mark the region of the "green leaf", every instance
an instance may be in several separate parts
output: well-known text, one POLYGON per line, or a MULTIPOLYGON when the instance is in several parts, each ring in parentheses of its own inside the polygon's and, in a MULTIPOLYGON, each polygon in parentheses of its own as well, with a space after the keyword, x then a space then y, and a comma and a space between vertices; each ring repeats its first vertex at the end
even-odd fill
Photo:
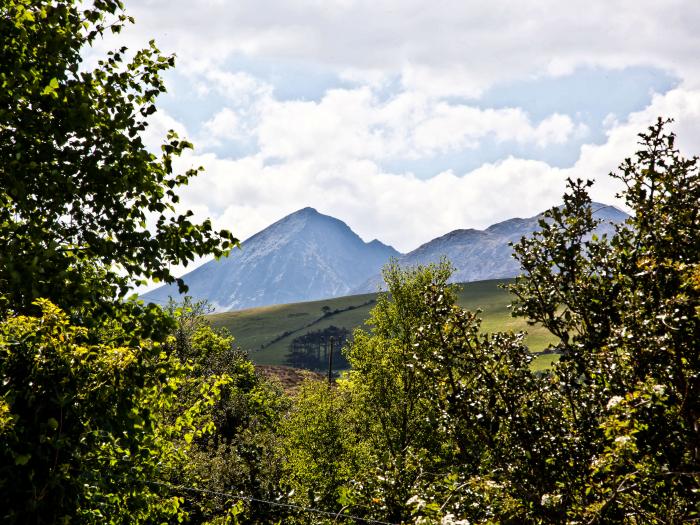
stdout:
POLYGON ((15 464, 18 465, 26 465, 29 461, 31 458, 31 454, 23 454, 21 455, 17 455, 15 458, 15 464))
POLYGON ((57 93, 56 92, 59 86, 59 84, 58 79, 54 77, 54 78, 51 79, 49 83, 44 89, 41 93, 43 95, 50 95, 56 97, 57 97, 57 93))

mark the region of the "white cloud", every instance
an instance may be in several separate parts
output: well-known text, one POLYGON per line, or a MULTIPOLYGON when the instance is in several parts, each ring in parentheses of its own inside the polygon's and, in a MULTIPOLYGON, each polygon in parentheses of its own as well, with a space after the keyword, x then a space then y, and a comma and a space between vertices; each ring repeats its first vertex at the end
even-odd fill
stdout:
POLYGON ((229 108, 225 107, 214 115, 210 120, 206 121, 203 125, 204 136, 198 137, 197 141, 198 146, 203 146, 220 145, 223 141, 232 140, 240 136, 240 120, 236 112, 229 108))
POLYGON ((418 125, 415 134, 415 141, 419 150, 424 150, 426 154, 478 147, 480 139, 492 135, 499 141, 513 141, 521 143, 535 142, 539 147, 545 147, 551 144, 561 144, 567 141, 577 128, 568 115, 554 114, 541 121, 536 127, 532 125, 526 113, 521 108, 489 109, 484 110, 464 105, 452 105, 440 102, 433 110, 431 115, 418 125))
MULTIPOLYGON (((138 23, 121 35, 108 37, 85 56, 88 65, 118 40, 135 49, 155 38, 163 52, 178 54, 177 73, 188 81, 171 89, 176 104, 182 93, 207 103, 207 117, 188 117, 187 126, 195 143, 207 147, 241 141, 252 154, 238 159, 189 152, 177 163, 183 167, 203 165, 207 171, 183 190, 183 202, 201 219, 209 216, 244 239, 287 213, 308 205, 344 220, 366 239, 377 237, 403 251, 459 227, 483 227, 509 217, 531 215, 559 202, 566 177, 599 178, 593 197, 610 203, 619 187, 604 175, 636 150, 636 134, 660 115, 675 116, 680 145, 691 153, 700 138, 700 3, 693 0, 613 0, 605 2, 547 0, 494 2, 450 0, 432 3, 419 0, 305 0, 293 2, 274 0, 143 0, 126 6, 138 23), (653 67, 679 77, 681 86, 663 95, 655 95, 647 108, 631 115, 610 113, 601 124, 607 138, 603 144, 583 144, 577 161, 567 169, 506 154, 508 150, 535 152, 562 145, 579 143, 590 132, 577 115, 558 113, 533 117, 526 107, 482 107, 477 99, 489 88, 545 77, 566 75, 581 67, 620 69, 634 66, 653 67), (447 169, 425 180, 410 173, 392 173, 386 166, 397 160, 402 166, 468 150, 476 151, 486 143, 499 145, 501 158, 465 173, 447 169), (289 80, 284 69, 302 64, 331 78, 310 100, 283 100, 274 93, 289 80)), ((143 140, 156 152, 167 128, 188 136, 186 127, 161 109, 153 118, 143 140)))
POLYGON ((272 87, 266 83, 245 72, 232 72, 216 68, 212 68, 207 70, 202 76, 203 79, 199 87, 200 92, 207 94, 211 91, 217 92, 218 94, 240 106, 249 106, 256 103, 261 99, 270 96, 272 91, 272 87))
POLYGON ((618 167, 625 157, 631 157, 638 148, 639 139, 638 134, 646 131, 649 126, 655 123, 658 117, 676 119, 669 129, 677 135, 676 145, 683 155, 690 157, 699 153, 698 148, 700 141, 700 89, 691 90, 682 88, 677 88, 663 95, 655 95, 650 104, 643 110, 632 114, 623 122, 614 121, 606 133, 607 139, 605 143, 599 146, 585 145, 581 148, 581 154, 575 165, 568 171, 571 176, 596 179, 597 183, 593 190, 593 195, 597 200, 605 202, 611 201, 615 193, 622 189, 619 183, 606 175, 618 167))
POLYGON ((341 218, 366 239, 377 237, 403 250, 413 249, 420 243, 458 227, 484 227, 495 221, 517 215, 531 215, 558 201, 563 189, 563 174, 542 162, 510 158, 495 164, 488 164, 463 176, 445 172, 426 180, 407 175, 387 173, 370 161, 356 160, 330 167, 307 161, 298 161, 267 167, 257 159, 229 160, 208 156, 184 161, 204 165, 207 173, 190 183, 190 187, 183 192, 183 206, 207 204, 208 212, 201 211, 202 217, 211 215, 218 226, 229 228, 243 239, 285 215, 309 204, 322 212, 341 218))
MULTIPOLYGON (((498 162, 485 164, 465 174, 446 171, 428 179, 420 179, 410 174, 388 173, 375 160, 362 156, 313 156, 311 146, 284 146, 306 154, 293 156, 283 149, 279 151, 287 155, 283 162, 266 164, 265 155, 259 154, 236 160, 220 158, 211 154, 185 157, 180 161, 182 166, 203 165, 207 172, 191 182, 183 193, 183 205, 196 208, 201 217, 212 216, 217 226, 229 228, 243 239, 283 216, 305 206, 311 206, 345 221, 366 240, 376 237, 405 251, 456 228, 483 227, 514 216, 530 216, 560 202, 567 177, 597 178, 592 197, 602 202, 615 202, 614 195, 620 188, 607 174, 637 149, 637 134, 661 115, 675 116, 677 121, 672 128, 678 133, 680 147, 688 153, 700 142, 700 92, 680 89, 655 97, 649 107, 608 130, 606 143, 599 145, 585 145, 578 160, 571 168, 555 168, 543 162, 510 157, 498 162)), ((332 141, 319 143, 319 152, 332 141)), ((531 127, 536 137, 540 127, 531 127)), ((330 127, 325 131, 332 135, 335 129, 330 127)), ((367 147, 361 146, 359 151, 365 154, 367 147)), ((321 141, 324 133, 320 132, 316 136, 321 141)))
POLYGON ((643 65, 670 71, 684 79, 688 87, 700 86, 699 47, 700 3, 691 0, 639 1, 614 0, 606 2, 543 0, 524 2, 484 2, 476 0, 451 0, 429 4, 421 0, 387 0, 380 2, 364 0, 285 2, 277 0, 242 0, 235 2, 176 0, 149 0, 127 6, 138 22, 128 35, 131 44, 144 43, 153 36, 164 50, 177 53, 185 70, 204 72, 236 55, 256 59, 291 60, 314 63, 362 79, 399 76, 405 89, 433 95, 477 95, 493 84, 535 76, 566 74, 581 66, 616 68, 643 65))
MULTIPOLYGON (((577 130, 569 115, 553 114, 541 122, 534 131, 535 138, 537 145, 543 148, 551 144, 562 144, 577 130)), ((577 134, 581 133, 580 126, 577 134)))
POLYGON ((541 147, 565 142, 581 129, 568 115, 554 114, 534 125, 527 114, 519 108, 483 109, 463 104, 452 104, 435 100, 417 92, 404 92, 386 101, 379 100, 369 88, 329 90, 319 102, 307 101, 282 101, 268 99, 262 107, 257 133, 261 153, 264 157, 288 159, 307 158, 324 158, 332 160, 363 158, 375 160, 428 158, 441 154, 478 147, 482 141, 490 137, 500 142, 534 143, 541 147))

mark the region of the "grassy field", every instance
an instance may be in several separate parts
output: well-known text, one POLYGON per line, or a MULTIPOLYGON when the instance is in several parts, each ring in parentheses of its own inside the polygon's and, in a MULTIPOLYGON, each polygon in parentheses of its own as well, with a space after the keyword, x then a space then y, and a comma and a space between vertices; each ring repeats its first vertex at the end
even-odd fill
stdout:
MULTIPOLYGON (((228 328, 234 336, 238 345, 249 352, 251 359, 258 365, 283 365, 290 341, 298 336, 333 325, 351 330, 363 326, 376 299, 376 294, 365 294, 324 300, 278 305, 210 315, 212 326, 228 328), (324 307, 328 307, 331 313, 324 316, 324 307)), ((524 320, 511 317, 508 305, 511 299, 507 291, 498 286, 509 280, 489 280, 458 285, 458 305, 471 310, 482 309, 483 331, 494 331, 523 330, 528 332, 526 341, 532 351, 540 352, 554 341, 551 335, 540 327, 527 326, 524 320)), ((555 355, 537 355, 533 363, 533 369, 540 370, 548 367, 552 361, 559 358, 555 355)))

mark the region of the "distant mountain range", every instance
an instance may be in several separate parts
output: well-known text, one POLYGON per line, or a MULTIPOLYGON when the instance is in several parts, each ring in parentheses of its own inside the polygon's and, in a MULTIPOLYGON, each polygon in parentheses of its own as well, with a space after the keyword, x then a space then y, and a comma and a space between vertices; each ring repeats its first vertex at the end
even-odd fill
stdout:
MULTIPOLYGON (((516 277, 520 272, 519 263, 512 256, 512 249, 508 244, 517 242, 524 236, 528 236, 539 229, 538 221, 542 218, 542 214, 528 218, 514 218, 490 226, 484 230, 468 229, 455 230, 422 245, 416 249, 398 258, 398 262, 403 266, 413 266, 439 262, 442 257, 446 257, 455 267, 451 282, 465 282, 516 277)), ((595 217, 603 221, 595 232, 599 235, 604 233, 612 234, 614 230, 613 223, 620 223, 629 218, 627 214, 610 205, 593 202, 591 206, 595 217)), ((356 289, 352 293, 363 293, 376 292, 384 284, 379 271, 356 289)))
MULTIPOLYGON (((537 230, 540 215, 524 219, 516 218, 495 224, 484 230, 465 229, 452 231, 402 255, 395 249, 376 240, 366 243, 343 222, 335 218, 321 214, 312 208, 304 208, 278 221, 243 242, 240 250, 234 250, 228 257, 208 262, 182 277, 189 288, 188 295, 209 301, 217 311, 222 311, 343 296, 354 293, 375 292, 382 286, 381 267, 393 256, 403 265, 428 264, 446 256, 456 268, 452 281, 461 282, 513 277, 520 272, 508 243, 515 242, 537 230)), ((598 203, 592 203, 595 215, 603 220, 598 233, 613 232, 612 224, 624 221, 628 215, 614 207, 598 203)), ((169 297, 179 298, 176 285, 166 285, 144 294, 142 298, 146 301, 165 303, 169 297)))

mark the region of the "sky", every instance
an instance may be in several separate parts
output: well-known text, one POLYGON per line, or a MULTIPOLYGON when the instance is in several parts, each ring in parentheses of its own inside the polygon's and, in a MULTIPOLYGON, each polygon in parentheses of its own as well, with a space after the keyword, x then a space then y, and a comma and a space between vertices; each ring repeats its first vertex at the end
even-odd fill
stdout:
MULTIPOLYGON (((686 154, 700 154, 700 2, 693 0, 522 1, 423 0, 126 0, 126 11, 137 20, 120 38, 132 49, 144 46, 152 37, 163 52, 177 54, 176 68, 165 76, 168 93, 160 97, 145 138, 154 151, 170 128, 191 140, 196 147, 177 162, 178 169, 201 166, 206 170, 181 192, 182 204, 243 240, 293 211, 308 206, 343 220, 366 241, 376 238, 404 252, 457 228, 482 228, 507 218, 531 216, 560 203, 567 176, 596 179, 592 194, 596 201, 615 204, 618 187, 608 173, 637 149, 637 135, 660 116, 673 117, 679 145, 686 154)), ((90 52, 96 56, 115 45, 109 38, 90 52)))

